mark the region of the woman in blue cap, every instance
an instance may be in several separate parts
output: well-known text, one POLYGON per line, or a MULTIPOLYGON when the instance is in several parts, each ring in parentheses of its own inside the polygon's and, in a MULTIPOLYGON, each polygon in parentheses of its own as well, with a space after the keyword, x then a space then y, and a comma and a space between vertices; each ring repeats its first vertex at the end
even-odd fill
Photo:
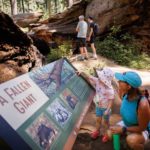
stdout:
POLYGON ((120 113, 122 117, 122 121, 120 121, 117 125, 110 128, 113 134, 122 134, 127 135, 126 140, 129 147, 134 150, 143 150, 144 148, 144 143, 149 139, 149 135, 150 123, 149 124, 150 118, 150 107, 147 100, 145 96, 141 96, 141 94, 139 88, 141 86, 142 82, 140 77, 137 73, 130 71, 122 73, 116 73, 115 76, 118 81, 119 87, 119 93, 122 99, 122 105, 121 103, 120 113))

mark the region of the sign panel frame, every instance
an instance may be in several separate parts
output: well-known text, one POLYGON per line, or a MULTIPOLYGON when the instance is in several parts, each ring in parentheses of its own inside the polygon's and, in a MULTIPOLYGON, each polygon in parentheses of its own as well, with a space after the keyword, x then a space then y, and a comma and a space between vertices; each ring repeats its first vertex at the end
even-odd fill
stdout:
POLYGON ((0 85, 0 128, 3 130, 0 130, 0 136, 11 148, 16 150, 25 149, 46 150, 51 149, 53 150, 58 149, 62 149, 67 150, 71 149, 75 140, 81 124, 91 103, 95 93, 95 91, 92 86, 81 77, 76 74, 76 69, 67 59, 63 58, 59 60, 23 75, 6 82, 0 85))

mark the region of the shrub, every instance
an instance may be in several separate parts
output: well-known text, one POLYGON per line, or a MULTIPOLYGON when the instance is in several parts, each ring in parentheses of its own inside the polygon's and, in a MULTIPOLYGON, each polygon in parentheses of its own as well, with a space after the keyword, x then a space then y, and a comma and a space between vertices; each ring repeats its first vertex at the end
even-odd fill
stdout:
POLYGON ((59 47, 55 49, 51 49, 51 51, 48 55, 48 62, 51 62, 61 58, 64 57, 70 58, 70 57, 72 54, 72 47, 70 42, 63 42, 65 43, 59 46, 59 47))
POLYGON ((150 69, 150 66, 147 65, 147 63, 150 63, 150 59, 149 56, 143 53, 142 55, 140 52, 140 45, 137 45, 133 36, 132 37, 129 33, 121 34, 120 32, 120 28, 118 27, 119 28, 112 27, 111 32, 104 40, 100 42, 98 41, 96 42, 97 52, 103 56, 113 60, 119 64, 131 67, 140 68, 140 69, 143 68, 150 69))

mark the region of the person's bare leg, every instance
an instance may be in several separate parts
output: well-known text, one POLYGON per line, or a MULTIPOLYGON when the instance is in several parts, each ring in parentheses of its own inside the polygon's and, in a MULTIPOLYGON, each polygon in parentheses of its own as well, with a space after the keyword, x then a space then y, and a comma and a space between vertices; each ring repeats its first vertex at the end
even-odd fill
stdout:
POLYGON ((94 43, 91 43, 91 48, 93 52, 93 56, 96 60, 97 58, 96 49, 94 43))
POLYGON ((102 120, 102 117, 96 117, 96 130, 99 131, 100 129, 101 124, 102 120))
POLYGON ((84 58, 84 47, 80 47, 80 53, 83 60, 84 58))
POLYGON ((144 144, 145 140, 142 134, 131 134, 127 136, 126 140, 129 147, 134 150, 144 150, 144 144))
POLYGON ((107 135, 107 131, 109 127, 109 120, 104 119, 103 124, 104 122, 104 135, 107 135))
POLYGON ((86 47, 83 47, 84 51, 85 58, 88 58, 88 52, 86 47))
POLYGON ((94 130, 91 134, 91 138, 94 139, 98 138, 98 137, 100 134, 100 129, 102 118, 103 117, 96 117, 96 127, 95 132, 94 130))

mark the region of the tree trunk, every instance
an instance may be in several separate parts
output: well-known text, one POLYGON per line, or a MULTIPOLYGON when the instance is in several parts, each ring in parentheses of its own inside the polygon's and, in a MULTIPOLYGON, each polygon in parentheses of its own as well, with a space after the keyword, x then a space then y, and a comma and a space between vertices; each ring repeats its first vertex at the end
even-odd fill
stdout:
POLYGON ((50 18, 51 14, 51 8, 52 10, 51 5, 51 0, 47 0, 47 10, 50 18))
POLYGON ((69 8, 72 7, 73 3, 73 0, 67 0, 68 2, 68 6, 69 8))
POLYGON ((22 10, 24 14, 25 11, 24 4, 23 0, 21 0, 22 4, 22 10))
POLYGON ((30 11, 30 5, 28 0, 27 4, 28 8, 27 12, 29 13, 30 11))
POLYGON ((11 15, 16 15, 17 13, 17 0, 10 0, 11 10, 11 15))
POLYGON ((55 13, 59 12, 58 11, 58 7, 57 9, 58 6, 57 3, 57 0, 54 1, 55 7, 55 13))
POLYGON ((2 10, 4 10, 4 1, 2 0, 2 10))

